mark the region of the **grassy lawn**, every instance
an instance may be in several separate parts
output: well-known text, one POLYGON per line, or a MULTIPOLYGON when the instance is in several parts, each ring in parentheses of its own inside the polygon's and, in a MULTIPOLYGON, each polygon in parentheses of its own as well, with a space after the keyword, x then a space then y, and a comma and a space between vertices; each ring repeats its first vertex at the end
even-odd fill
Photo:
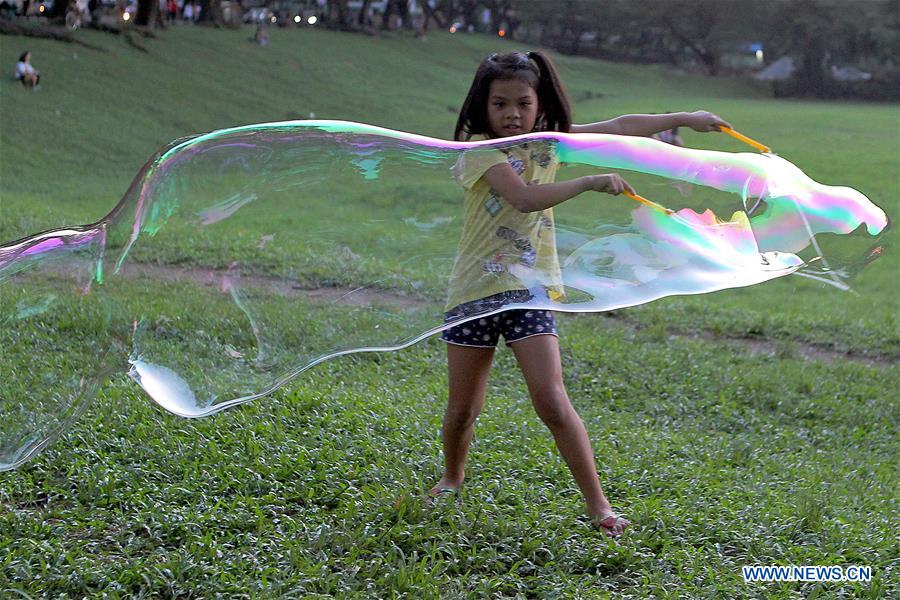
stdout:
MULTIPOLYGON (((511 353, 499 351, 484 413, 479 420, 463 493, 431 510, 422 508, 421 493, 439 477, 440 423, 446 399, 444 345, 432 338, 399 352, 342 357, 316 366, 270 396, 206 419, 188 420, 161 411, 125 375, 115 374, 62 438, 23 468, 0 474, 0 596, 69 597, 586 597, 896 597, 900 592, 896 563, 898 371, 900 344, 896 246, 864 271, 849 294, 795 276, 742 290, 664 300, 604 315, 560 315, 566 385, 593 441, 602 481, 613 503, 636 524, 618 543, 589 529, 573 480, 531 405, 511 353), (875 574, 870 583, 744 584, 741 565, 869 565, 875 574), (804 361, 794 349, 804 343, 844 353, 843 361, 804 361), (728 341, 746 337, 776 342, 777 353, 757 356, 728 341), (860 364, 853 355, 876 357, 881 367, 860 364)), ((145 41, 146 54, 109 35, 78 32, 104 51, 32 38, 0 37, 0 64, 11 64, 26 47, 42 75, 42 88, 32 95, 9 78, 0 81, 0 239, 10 240, 52 227, 97 221, 114 206, 149 155, 174 138, 240 124, 315 117, 349 120, 447 138, 479 58, 509 45, 485 37, 430 34, 427 40, 274 29, 267 49, 250 43, 251 32, 174 28, 145 41)), ((572 97, 577 123, 633 112, 709 109, 766 143, 820 182, 857 188, 895 217, 900 193, 897 105, 776 101, 752 84, 560 56, 556 60, 572 97)), ((219 306, 196 285, 138 280, 111 282, 107 292, 54 313, 52 330, 4 328, 0 333, 0 376, 5 394, 22 394, 48 383, 35 361, 66 382, 93 370, 119 369, 132 332, 145 332, 146 352, 197 357, 209 350, 217 326, 232 331, 236 353, 254 348, 255 335, 234 305, 219 306), (203 333, 193 338, 169 335, 168 318, 178 318, 180 330, 203 333), (144 313, 142 323, 117 321, 115 316, 144 313), (109 337, 121 355, 104 355, 109 337)), ((419 186, 374 187, 356 202, 331 208, 335 223, 353 222, 363 205, 374 224, 364 231, 387 258, 402 251, 405 216, 422 222, 457 211, 451 191, 423 180, 419 186), (384 198, 419 194, 429 192, 416 215, 398 215, 384 198)), ((314 354, 320 304, 251 297, 275 343, 258 377, 231 383, 250 392, 314 354), (309 316, 298 329, 296 312, 309 316)), ((239 237, 255 223, 230 219, 205 237, 190 238, 190 228, 169 227, 132 259, 169 265, 221 267, 221 248, 249 253, 259 240, 239 237)), ((389 263, 327 263, 310 283, 353 284, 389 263)), ((285 196, 275 238, 296 242, 299 222, 285 196)), ((744 151, 729 137, 686 133, 688 146, 744 151)), ((636 178, 646 196, 671 205, 676 192, 664 181, 636 178)), ((17 289, 0 289, 0 321, 29 300, 17 289)), ((398 278, 428 278, 426 262, 392 264, 398 278)), ((578 200, 556 214, 575 223, 595 209, 578 200)), ((365 316, 348 309, 341 336, 351 339, 365 316)), ((66 401, 49 397, 36 403, 47 415, 66 411, 66 401)), ((426 233, 418 241, 424 256, 447 245, 426 233)), ((348 245, 362 234, 362 226, 348 228, 348 245)), ((50 276, 41 293, 60 293, 50 276)), ((326 188, 338 198, 348 192, 338 184, 326 188)), ((261 266, 278 275, 283 262, 261 266)), ((287 260, 302 250, 288 242, 287 260)))

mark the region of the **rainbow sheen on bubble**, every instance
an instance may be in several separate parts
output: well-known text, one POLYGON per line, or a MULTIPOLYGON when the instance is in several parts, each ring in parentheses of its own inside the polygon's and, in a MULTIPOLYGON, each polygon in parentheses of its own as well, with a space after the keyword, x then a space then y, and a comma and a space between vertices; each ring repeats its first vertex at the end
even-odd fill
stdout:
POLYGON ((97 223, 44 232, 0 247, 0 470, 18 466, 54 440, 81 412, 108 376, 124 371, 165 410, 187 417, 200 417, 267 394, 315 364, 342 354, 403 348, 458 323, 507 309, 529 307, 571 312, 604 311, 642 304, 662 297, 749 286, 794 273, 845 288, 861 266, 879 254, 879 239, 889 224, 884 212, 856 190, 819 184, 780 156, 681 149, 651 139, 593 134, 542 133, 480 142, 451 142, 359 124, 335 121, 296 121, 231 128, 173 142, 148 160, 117 207, 97 223), (529 145, 551 151, 563 165, 584 165, 641 179, 637 189, 676 212, 668 215, 622 197, 588 193, 554 208, 554 230, 564 295, 547 294, 551 275, 525 263, 508 268, 530 299, 463 315, 454 321, 442 322, 453 263, 470 259, 456 252, 462 231, 462 191, 450 174, 460 157, 529 145))

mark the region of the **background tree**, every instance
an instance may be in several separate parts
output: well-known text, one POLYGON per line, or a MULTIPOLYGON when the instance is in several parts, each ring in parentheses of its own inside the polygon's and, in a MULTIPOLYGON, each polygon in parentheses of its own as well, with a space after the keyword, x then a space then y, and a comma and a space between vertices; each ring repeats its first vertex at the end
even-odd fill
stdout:
POLYGON ((722 37, 719 28, 726 13, 728 3, 717 0, 676 0, 668 3, 665 11, 660 12, 656 18, 660 24, 666 27, 670 35, 692 53, 699 61, 709 75, 718 75, 722 37))
POLYGON ((483 6, 490 11, 490 26, 491 32, 498 32, 501 28, 505 28, 506 37, 512 38, 512 34, 518 22, 515 18, 514 0, 487 0, 483 2, 483 6))
POLYGON ((449 26, 441 8, 442 2, 436 4, 433 8, 427 0, 422 3, 422 8, 424 16, 423 32, 427 32, 432 21, 441 29, 447 29, 449 26))
POLYGON ((202 24, 216 26, 221 26, 225 25, 222 7, 222 0, 200 0, 200 4, 201 8, 200 17, 198 22, 202 24))
POLYGON ((547 0, 535 0, 532 2, 514 2, 514 9, 522 28, 524 28, 524 37, 531 41, 536 41, 541 38, 544 27, 553 19, 553 15, 549 14, 542 20, 540 16, 541 12, 551 7, 551 3, 547 0))
MULTIPOLYGON (((473 26, 476 30, 480 28, 481 22, 479 18, 480 12, 483 8, 482 3, 478 0, 458 0, 455 4, 456 16, 460 16, 466 28, 473 26)), ((450 18, 453 19, 455 15, 451 15, 450 18)))
MULTIPOLYGON (((154 26, 158 25, 162 26, 159 10, 159 4, 158 0, 138 0, 137 7, 137 12, 134 17, 134 24, 140 26, 154 26)), ((61 0, 56 0, 60 4, 66 4, 61 0)))
POLYGON ((898 80, 900 73, 900 4, 897 0, 846 3, 839 0, 794 0, 782 4, 772 17, 773 45, 781 53, 794 56, 796 69, 793 80, 782 86, 782 94, 826 97, 864 95, 869 97, 896 98, 900 95, 898 80), (844 82, 835 80, 830 71, 832 67, 855 66, 871 73, 874 77, 872 82, 844 82))
POLYGON ((325 26, 330 29, 347 30, 351 30, 350 13, 348 5, 348 0, 328 0, 326 7, 325 20, 325 26))
POLYGON ((50 7, 46 14, 47 19, 53 21, 64 19, 67 6, 68 3, 67 0, 58 0, 54 2, 53 7, 50 7))
POLYGON ((371 10, 371 0, 363 0, 362 5, 357 20, 357 25, 363 29, 368 29, 372 27, 372 24, 370 16, 371 10))
POLYGON ((398 17, 400 23, 400 27, 405 29, 411 27, 409 16, 409 4, 408 0, 387 0, 382 18, 382 22, 381 26, 382 30, 386 30, 393 29, 394 15, 398 17))

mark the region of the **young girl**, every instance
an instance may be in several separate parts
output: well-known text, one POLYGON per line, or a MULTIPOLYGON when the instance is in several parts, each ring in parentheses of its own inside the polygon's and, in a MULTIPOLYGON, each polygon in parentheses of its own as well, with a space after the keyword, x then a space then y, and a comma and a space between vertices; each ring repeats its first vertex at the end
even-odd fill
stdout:
MULTIPOLYGON (((560 299, 563 291, 555 244, 552 207, 588 190, 616 194, 633 190, 618 174, 600 174, 554 183, 558 162, 552 141, 539 141, 496 150, 472 150, 463 154, 453 169, 455 179, 465 189, 465 214, 463 232, 450 283, 446 323, 462 315, 483 313, 511 303, 527 302, 537 295, 560 299), (541 285, 525 285, 522 272, 540 273, 541 285)), ((431 499, 456 491, 464 481, 464 462, 473 436, 473 425, 483 406, 489 370, 500 334, 513 352, 524 375, 534 408, 552 433, 557 446, 583 494, 592 522, 610 536, 619 536, 630 522, 615 514, 600 485, 587 431, 568 398, 564 384, 554 314, 543 310, 510 310, 484 318, 472 320, 444 331, 441 337, 448 345, 449 399, 442 430, 445 463, 443 477, 428 493, 431 499)), ((490 54, 481 62, 459 115, 454 140, 494 139, 541 131, 600 133, 645 136, 684 125, 698 131, 714 131, 726 122, 707 112, 620 116, 614 119, 585 125, 572 125, 568 97, 549 58, 540 52, 490 54)))

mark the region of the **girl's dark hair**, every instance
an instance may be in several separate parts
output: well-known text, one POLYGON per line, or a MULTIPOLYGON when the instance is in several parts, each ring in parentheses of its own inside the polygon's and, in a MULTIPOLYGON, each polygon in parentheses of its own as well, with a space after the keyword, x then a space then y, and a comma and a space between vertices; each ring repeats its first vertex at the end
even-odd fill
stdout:
POLYGON ((534 130, 568 132, 571 125, 571 109, 565 89, 549 57, 538 51, 525 53, 515 52, 500 54, 491 54, 482 61, 477 70, 472 84, 461 109, 454 133, 454 140, 463 141, 476 134, 490 134, 487 113, 487 101, 491 82, 495 80, 521 79, 533 87, 537 94, 539 111, 534 130))
POLYGON ((23 52, 19 58, 18 62, 24 62, 26 56, 31 52, 26 50, 27 51, 23 52))

